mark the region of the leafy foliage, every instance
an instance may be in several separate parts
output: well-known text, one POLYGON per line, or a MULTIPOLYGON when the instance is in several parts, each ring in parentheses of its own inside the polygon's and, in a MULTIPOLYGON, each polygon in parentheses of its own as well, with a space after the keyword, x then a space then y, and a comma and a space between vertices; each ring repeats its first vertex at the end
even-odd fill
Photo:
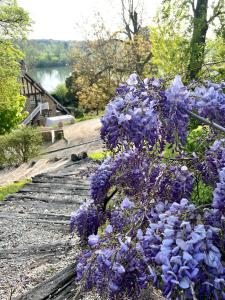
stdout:
POLYGON ((25 56, 25 60, 26 64, 29 68, 34 67, 41 67, 64 66, 71 63, 70 59, 69 54, 71 48, 75 46, 79 48, 82 46, 82 43, 69 41, 45 40, 42 40, 38 40, 16 41, 16 43, 24 54, 25 56))
POLYGON ((11 38, 16 39, 20 39, 25 37, 25 35, 29 28, 30 24, 30 20, 27 12, 23 9, 17 5, 17 1, 11 0, 1 0, 0 7, 0 37, 6 37, 7 39, 11 38))
POLYGON ((223 74, 224 64, 224 57, 221 56, 224 43, 223 30, 225 22, 224 0, 208 1, 201 0, 193 1, 184 1, 164 0, 158 13, 155 19, 156 23, 156 27, 151 28, 152 51, 154 52, 152 60, 154 68, 151 72, 151 76, 165 76, 165 72, 169 78, 173 78, 177 74, 183 75, 183 77, 187 82, 191 79, 202 78, 217 78, 218 82, 224 79, 219 74, 223 74), (210 40, 207 34, 209 30, 216 31, 217 38, 210 40))
POLYGON ((12 165, 27 162, 31 159, 35 157, 40 153, 42 142, 41 134, 35 129, 31 127, 21 127, 21 128, 11 132, 11 133, 0 136, 0 152, 1 154, 0 165, 12 165))
POLYGON ((149 61, 151 57, 151 44, 149 40, 149 32, 147 28, 139 28, 138 31, 127 39, 124 39, 123 33, 120 32, 110 33, 100 19, 96 24, 93 25, 94 36, 84 44, 83 48, 74 47, 71 51, 71 60, 72 58, 74 72, 67 82, 67 87, 73 94, 75 99, 78 100, 79 104, 84 110, 88 111, 92 110, 97 112, 105 107, 106 105, 112 97, 118 84, 133 71, 136 71, 139 75, 146 74, 149 67, 149 61))
POLYGON ((199 125, 198 127, 190 131, 187 137, 187 141, 185 147, 185 151, 192 153, 194 152, 199 155, 204 154, 204 153, 208 147, 212 139, 212 133, 209 126, 203 126, 199 125))
POLYGON ((52 93, 52 94, 61 104, 66 105, 67 103, 67 95, 68 91, 65 84, 63 83, 58 85, 57 85, 55 89, 52 93))
POLYGON ((16 38, 23 38, 29 27, 29 19, 27 13, 22 9, 17 6, 15 1, 1 1, 0 6, 0 134, 4 134, 14 128, 23 118, 22 112, 24 104, 25 98, 20 95, 20 85, 18 82, 18 78, 20 75, 20 66, 19 62, 23 57, 21 52, 12 44, 12 40, 16 38))
POLYGON ((22 57, 20 52, 13 47, 10 42, 0 43, 0 135, 10 131, 13 128, 23 119, 22 111, 24 106, 25 98, 20 95, 20 85, 18 82, 17 78, 19 75, 20 70, 18 61, 22 57))
POLYGON ((186 73, 187 69, 189 53, 189 42, 188 38, 184 36, 182 32, 176 32, 173 24, 169 24, 164 20, 162 24, 158 24, 154 27, 150 27, 150 34, 151 48, 152 56, 151 63, 153 67, 148 71, 152 76, 156 75, 158 77, 169 77, 173 78, 177 73, 182 75, 186 73))
MULTIPOLYGON (((224 196, 225 184, 224 186, 225 153, 224 140, 217 141, 210 147, 199 148, 200 157, 183 151, 187 138, 191 148, 190 140, 195 139, 195 133, 188 136, 189 120, 187 109, 194 109, 203 115, 207 110, 207 103, 204 99, 209 90, 199 96, 198 89, 190 90, 183 85, 179 77, 175 78, 170 87, 165 90, 161 81, 153 79, 141 80, 133 73, 125 84, 119 86, 115 98, 110 102, 102 119, 102 127, 101 136, 113 155, 105 160, 91 177, 91 200, 83 205, 71 218, 71 227, 76 229, 83 242, 87 241, 88 246, 82 253, 77 266, 77 277, 85 290, 96 288, 104 298, 122 299, 126 296, 136 298, 142 290, 154 285, 161 290, 167 299, 225 299, 225 284, 224 237, 225 229, 224 218, 225 211, 224 196), (174 148, 175 157, 164 157, 164 152, 169 146, 174 148), (200 205, 207 203, 206 209, 200 205)), ((214 121, 220 121, 224 104, 222 100, 225 96, 222 92, 216 94, 217 113, 213 115, 214 121)), ((201 131, 200 138, 204 137, 201 131)))

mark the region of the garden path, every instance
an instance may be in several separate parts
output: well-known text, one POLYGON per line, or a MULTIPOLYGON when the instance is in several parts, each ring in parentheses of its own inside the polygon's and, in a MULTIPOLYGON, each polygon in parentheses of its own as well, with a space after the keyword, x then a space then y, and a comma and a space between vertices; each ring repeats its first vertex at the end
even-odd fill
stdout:
MULTIPOLYGON (((0 300, 13 299, 33 299, 37 300, 46 299, 46 293, 51 293, 56 292, 49 283, 40 293, 40 289, 36 295, 20 296, 35 286, 41 283, 73 262, 78 250, 76 250, 76 238, 71 239, 69 227, 70 213, 77 209, 82 202, 89 197, 89 186, 87 178, 80 174, 95 164, 87 159, 77 162, 67 161, 56 169, 34 176, 31 183, 26 184, 19 192, 11 195, 5 200, 0 203, 0 259, 1 263, 0 292, 0 300)), ((66 276, 70 276, 70 283, 74 281, 74 270, 71 266, 66 276)), ((55 295, 52 299, 70 299, 64 296, 60 298, 55 295)), ((63 286, 58 285, 57 285, 57 290, 63 286)), ((61 285, 63 281, 60 278, 61 285)))

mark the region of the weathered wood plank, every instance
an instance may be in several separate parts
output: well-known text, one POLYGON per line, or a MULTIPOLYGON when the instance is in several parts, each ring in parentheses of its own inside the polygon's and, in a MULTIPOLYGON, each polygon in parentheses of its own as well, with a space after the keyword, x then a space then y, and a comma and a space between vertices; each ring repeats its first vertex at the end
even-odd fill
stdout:
MULTIPOLYGON (((38 300, 55 299, 57 299, 53 296, 58 294, 58 295, 63 293, 63 291, 67 290, 67 295, 68 293, 68 287, 69 285, 69 290, 76 288, 75 283, 75 263, 73 263, 52 277, 41 284, 37 286, 26 294, 16 298, 15 300, 38 300)), ((68 299, 69 298, 64 298, 64 300, 68 299)))
POLYGON ((66 242, 59 242, 41 245, 36 245, 28 247, 22 248, 18 248, 10 249, 0 250, 0 259, 6 259, 8 260, 12 255, 14 256, 15 255, 19 257, 22 256, 31 256, 49 253, 53 252, 54 253, 59 253, 67 251, 73 247, 69 241, 66 242))
POLYGON ((33 178, 32 181, 34 183, 49 183, 47 184, 53 183, 57 183, 62 185, 66 185, 67 184, 72 185, 76 187, 80 187, 88 189, 89 187, 89 183, 88 181, 80 180, 74 180, 71 178, 67 179, 65 178, 59 179, 61 178, 47 178, 42 177, 38 178, 33 178))
POLYGON ((56 214, 52 214, 42 213, 44 214, 38 213, 24 213, 6 212, 0 212, 0 218, 5 219, 17 219, 21 218, 25 220, 29 219, 32 220, 41 220, 45 219, 49 221, 68 221, 70 220, 70 216, 68 215, 56 214))
MULTIPOLYGON (((31 187, 31 188, 35 186, 36 187, 41 189, 44 188, 48 189, 46 188, 53 189, 51 188, 60 189, 72 190, 83 191, 87 191, 89 190, 89 186, 87 185, 84 186, 84 185, 77 184, 76 182, 70 184, 66 183, 62 182, 64 183, 59 182, 59 183, 52 182, 50 183, 46 181, 40 182, 34 181, 30 183, 28 183, 24 186, 27 188, 31 187)), ((21 190, 23 190, 22 188, 21 190)))
POLYGON ((25 185, 25 187, 21 189, 18 193, 22 193, 26 192, 33 193, 42 193, 66 195, 73 195, 84 196, 88 196, 89 194, 87 190, 77 190, 76 188, 72 189, 66 189, 62 188, 62 189, 52 187, 52 189, 51 189, 47 187, 46 188, 44 187, 41 188, 37 186, 32 186, 26 187, 25 185))
POLYGON ((18 193, 8 196, 4 201, 5 206, 7 203, 7 201, 16 201, 20 200, 25 202, 29 202, 30 200, 42 202, 47 203, 55 202, 56 205, 65 204, 70 204, 79 205, 83 203, 82 199, 77 197, 75 197, 79 195, 66 194, 60 194, 60 196, 58 197, 51 197, 53 196, 48 194, 43 197, 43 191, 39 197, 36 191, 33 195, 30 191, 26 195, 25 191, 24 193, 18 193))

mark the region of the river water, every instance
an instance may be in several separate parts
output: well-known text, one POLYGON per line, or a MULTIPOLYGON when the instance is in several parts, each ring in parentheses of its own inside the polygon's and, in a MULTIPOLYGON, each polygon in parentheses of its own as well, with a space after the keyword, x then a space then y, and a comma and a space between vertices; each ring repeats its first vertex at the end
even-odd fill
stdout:
POLYGON ((68 65, 64 67, 54 67, 42 68, 38 68, 28 69, 28 71, 27 71, 30 76, 44 87, 44 89, 51 93, 55 89, 58 84, 65 83, 65 79, 71 74, 71 69, 68 65))

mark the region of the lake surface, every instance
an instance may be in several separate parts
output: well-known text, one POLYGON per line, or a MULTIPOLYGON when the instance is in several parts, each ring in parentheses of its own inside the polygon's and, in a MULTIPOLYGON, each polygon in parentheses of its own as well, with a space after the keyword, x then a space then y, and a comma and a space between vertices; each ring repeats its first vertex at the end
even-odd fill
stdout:
POLYGON ((28 69, 27 73, 35 80, 43 86, 46 91, 51 92, 55 89, 58 84, 65 83, 65 79, 70 75, 72 70, 69 66, 64 66, 66 67, 54 67, 42 68, 38 68, 28 69))

